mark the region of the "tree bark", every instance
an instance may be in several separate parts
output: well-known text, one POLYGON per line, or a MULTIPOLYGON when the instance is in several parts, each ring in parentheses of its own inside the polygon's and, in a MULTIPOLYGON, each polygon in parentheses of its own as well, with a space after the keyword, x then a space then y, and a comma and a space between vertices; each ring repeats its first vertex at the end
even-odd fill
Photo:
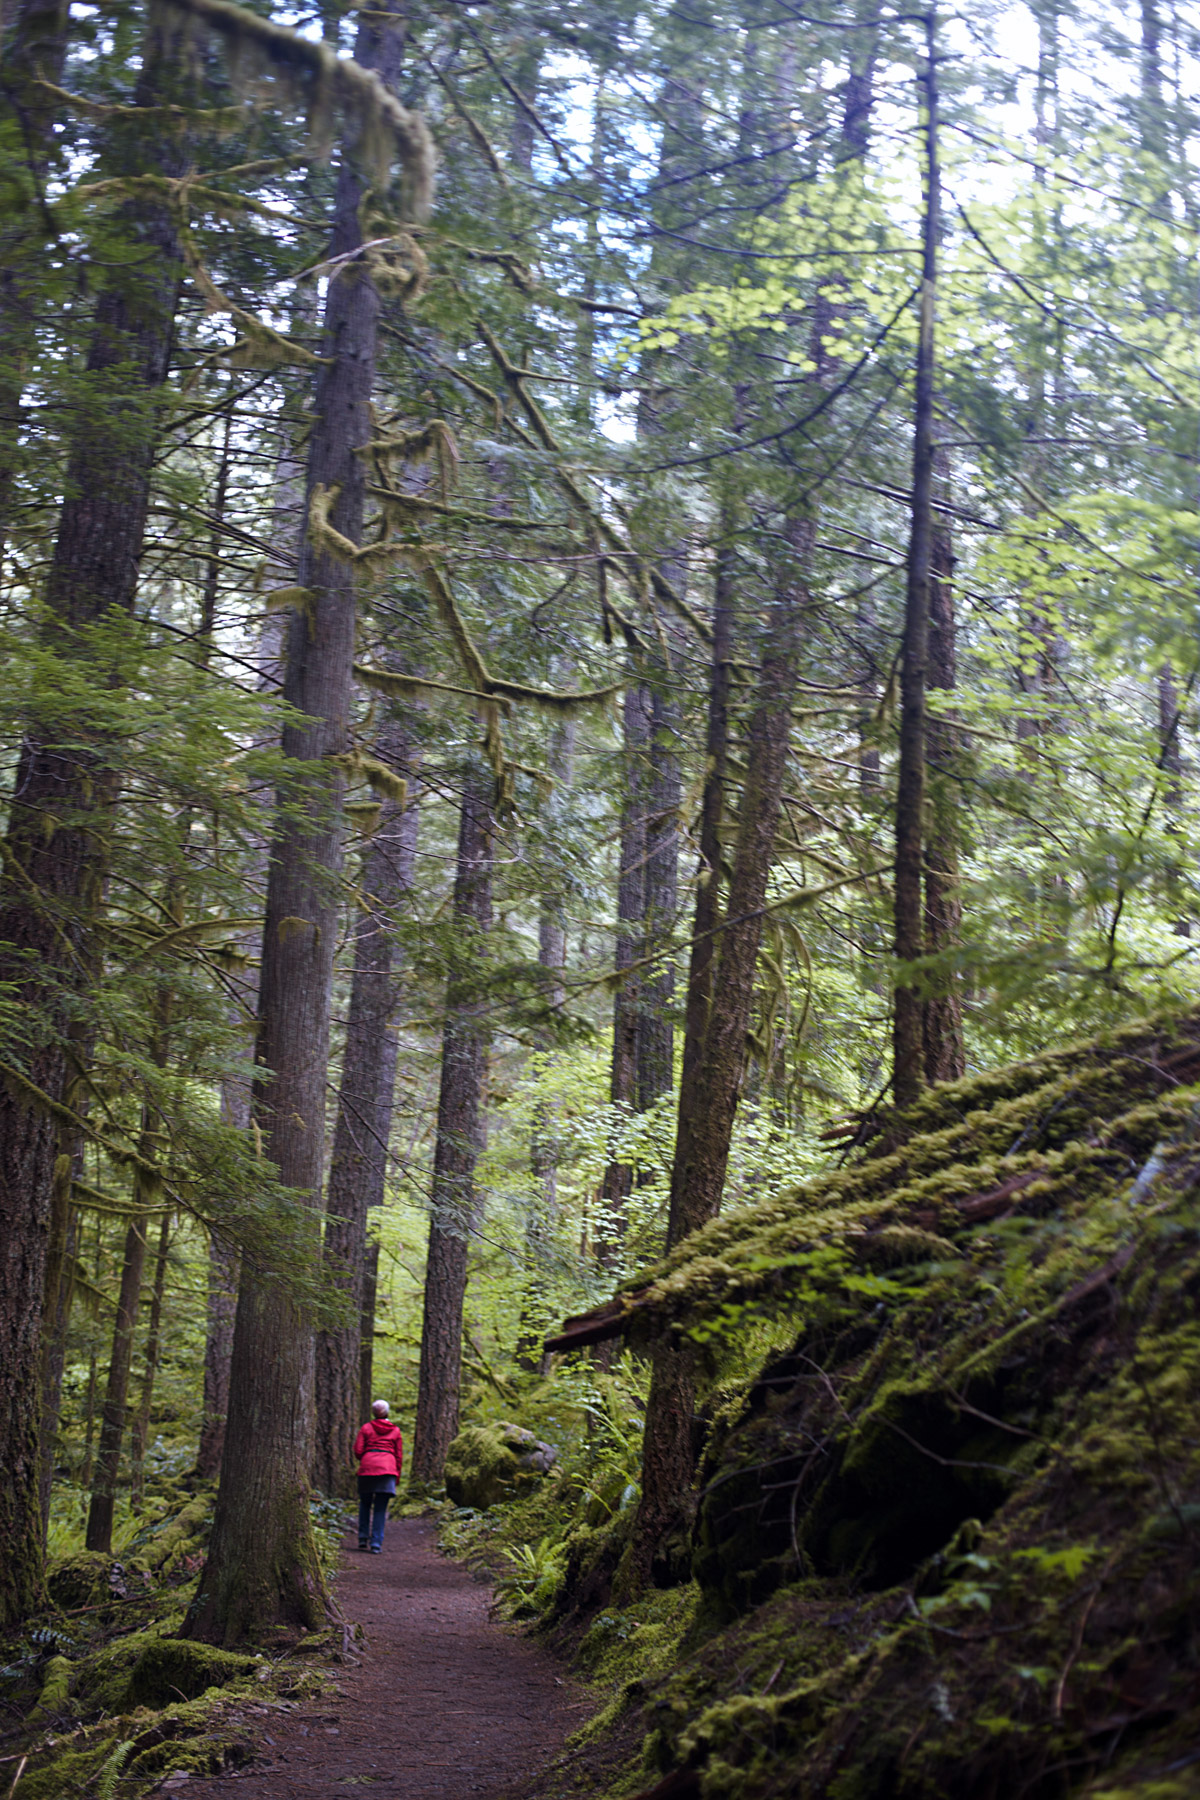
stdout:
POLYGON ((373 1357, 378 1284, 379 1243, 371 1240, 367 1245, 364 1263, 359 1334, 359 1416, 364 1420, 370 1417, 373 1398, 373 1357))
MULTIPOLYGON (((311 529, 301 554, 300 584, 312 598, 290 616, 284 697, 302 720, 283 729, 284 776, 272 846, 263 942, 253 1105, 268 1156, 285 1184, 306 1197, 314 1256, 321 1193, 333 957, 337 934, 345 775, 337 760, 348 748, 356 622, 354 566, 311 529)), ((315 1417, 314 1325, 281 1282, 243 1261, 235 1321, 225 1445, 208 1559, 184 1628, 188 1635, 223 1644, 260 1640, 271 1629, 312 1629, 323 1622, 329 1604, 308 1511, 315 1417)), ((328 524, 355 544, 362 534, 366 471, 356 451, 369 440, 380 297, 356 254, 363 242, 360 209, 368 182, 350 129, 343 138, 330 254, 343 260, 329 285, 307 474, 308 518, 319 496, 333 494, 328 524)), ((403 50, 404 15, 395 9, 363 16, 356 41, 355 60, 394 83, 403 50)))
MULTIPOLYGON (((557 1174, 560 1150, 558 1109, 550 1103, 535 1106, 530 1135, 530 1171, 533 1189, 526 1217, 522 1286, 516 1349, 517 1358, 529 1371, 539 1368, 543 1361, 539 1346, 544 1335, 546 1258, 550 1251, 557 1212, 557 1174)), ((567 951, 564 881, 556 871, 543 889, 539 915, 539 965, 546 975, 545 1004, 558 1012, 565 1002, 564 974, 567 951)), ((568 718, 553 731, 547 762, 555 787, 547 806, 544 825, 544 853, 551 857, 564 854, 557 842, 556 827, 562 817, 571 782, 576 731, 574 719, 568 718)), ((551 1032, 543 1032, 538 1046, 548 1055, 555 1040, 551 1032)))
MULTIPOLYGON (((631 969, 644 952, 643 932, 646 852, 647 756, 651 726, 650 692, 637 680, 630 680, 623 698, 623 781, 617 897, 617 926, 614 967, 617 973, 631 969)), ((613 1006, 613 1038, 609 1093, 613 1108, 630 1118, 638 1105, 638 1028, 641 973, 628 975, 617 987, 613 1006)), ((613 1154, 606 1169, 601 1193, 605 1216, 597 1236, 597 1258, 603 1266, 612 1266, 619 1257, 624 1235, 626 1209, 632 1186, 632 1166, 613 1154)))
MULTIPOLYGON (((946 957, 961 941, 962 904, 959 883, 959 836, 957 770, 959 731, 953 717, 930 715, 926 727, 926 751, 929 787, 929 824, 924 873, 926 954, 946 957)), ((954 559, 949 513, 941 509, 932 517, 929 658, 929 686, 949 693, 956 687, 957 673, 953 579, 954 559)), ((947 967, 936 978, 936 991, 923 1000, 924 1075, 927 1083, 959 1079, 967 1072, 958 971, 947 967)), ((950 500, 945 450, 935 447, 934 469, 941 500, 950 500)))
MULTIPOLYGON (((352 1449, 358 1427, 367 1415, 359 1413, 366 1231, 369 1209, 383 1203, 397 1057, 394 915, 413 885, 418 819, 417 794, 411 789, 405 803, 386 799, 364 860, 344 1056, 327 1192, 324 1263, 349 1310, 346 1324, 318 1333, 316 1353, 317 1431, 313 1481, 323 1492, 350 1497, 354 1480, 352 1449)), ((405 728, 396 721, 382 734, 376 753, 392 768, 406 770, 411 760, 411 745, 405 728)))
MULTIPOLYGON (((202 1421, 195 1474, 203 1481, 218 1479, 224 1444, 240 1257, 234 1244, 214 1230, 209 1243, 202 1421)), ((299 448, 302 426, 294 401, 286 402, 280 421, 280 439, 274 472, 268 579, 278 587, 296 586, 304 534, 305 469, 299 448)), ((231 1070, 221 1082, 221 1115, 224 1123, 240 1131, 250 1131, 254 1049, 252 1039, 245 1044, 244 1067, 231 1070)), ((261 624, 256 656, 259 692, 268 693, 281 686, 283 675, 283 621, 281 613, 269 611, 261 624)), ((235 980, 230 1016, 236 1029, 256 1017, 259 998, 258 940, 248 931, 239 940, 248 965, 235 980)), ((267 878, 269 826, 264 801, 262 836, 256 833, 246 866, 246 881, 255 889, 267 878)), ((315 301, 307 289, 295 309, 301 323, 315 322, 315 301)), ((205 614, 211 618, 214 606, 217 565, 213 560, 205 592, 205 614)), ((222 518, 221 494, 214 495, 214 517, 222 518)))
MULTIPOLYGON (((127 1398, 145 1261, 148 1219, 153 1201, 153 1188, 139 1166, 135 1173, 132 1194, 133 1213, 125 1236, 121 1279, 85 1536, 86 1549, 111 1553, 114 1514, 127 1412, 127 1398)), ((159 988, 150 1050, 153 1063, 160 1069, 166 1068, 170 1050, 171 993, 165 988, 159 988)), ((154 1131, 155 1118, 148 1101, 143 1101, 139 1150, 146 1162, 152 1161, 158 1144, 154 1131)))
MULTIPOLYGON (((43 1535, 48 1529, 68 1332, 74 1289, 81 1222, 78 1210, 71 1203, 71 1183, 79 1172, 82 1159, 78 1130, 63 1124, 59 1132, 59 1152, 56 1161, 48 1241, 41 1361, 40 1469, 43 1535)), ((84 1098, 77 1090, 67 1089, 77 1108, 84 1098)))
MULTIPOLYGON (((734 552, 738 514, 727 496, 722 506, 715 578, 705 752, 705 774, 701 807, 698 872, 685 1009, 684 1037, 676 1138, 676 1160, 688 1163, 699 1095, 705 1036, 710 1013, 720 917, 721 839, 724 816, 728 752, 730 685, 734 608, 734 552)), ((683 1226, 670 1223, 669 1242, 677 1241, 683 1226)))
POLYGON ((46 269, 46 244, 54 229, 45 198, 46 177, 54 154, 55 103, 47 86, 61 86, 69 10, 66 0, 17 0, 11 32, 4 31, 1 96, 10 115, 19 120, 20 137, 25 149, 25 190, 18 195, 13 191, 15 170, 9 164, 5 222, 0 227, 0 560, 10 536, 18 468, 24 377, 35 342, 36 323, 42 309, 38 289, 46 269))
POLYGON ((475 1172, 484 1121, 483 1103, 490 1031, 480 993, 480 973, 492 920, 493 823, 490 773, 474 758, 464 773, 453 907, 457 964, 447 988, 418 1389, 411 1471, 413 1484, 431 1486, 441 1481, 448 1449, 459 1429, 463 1312, 470 1235, 478 1226, 475 1172))
POLYGON ((934 341, 939 195, 937 120, 936 15, 932 10, 926 20, 926 65, 923 78, 926 146, 926 199, 923 226, 923 266, 917 354, 911 518, 902 653, 899 762, 895 820, 894 953, 899 968, 894 999, 893 1058, 893 1094, 898 1106, 908 1105, 920 1094, 924 1075, 924 1022, 921 995, 903 969, 922 955, 924 944, 922 892, 926 798, 926 687, 928 668, 932 542, 934 341))
MULTIPOLYGON (((766 630, 755 705, 749 728, 748 761, 727 907, 719 938, 705 1033, 695 1080, 695 1101, 678 1135, 672 1173, 669 1248, 714 1217, 720 1206, 745 1061, 765 898, 782 804, 813 532, 810 521, 791 522, 791 562, 777 585, 766 630)), ((691 1480, 694 1353, 665 1341, 655 1349, 643 1440, 642 1491, 626 1573, 635 1586, 649 1577, 658 1547, 679 1518, 691 1480)))
POLYGON ((171 1213, 164 1213, 160 1228, 151 1293, 151 1308, 144 1353, 144 1366, 137 1410, 131 1431, 130 1446, 130 1474, 131 1506, 136 1513, 143 1509, 145 1490, 145 1463, 154 1390, 161 1349, 161 1326, 172 1225, 171 1213))
MULTIPOLYGON (((43 1098, 62 1104, 73 1074, 70 1023, 92 983, 96 952, 94 926, 102 901, 111 813, 119 778, 121 747, 79 721, 43 709, 29 720, 11 800, 0 895, 0 979, 35 1024, 32 1045, 21 1074, 9 1074, 0 1091, 0 1463, 7 1475, 0 1487, 0 1628, 24 1616, 40 1599, 42 1516, 39 1474, 40 1334, 56 1159, 61 1153, 58 1122, 43 1098)), ((127 220, 144 252, 122 269, 109 267, 95 313, 84 376, 96 393, 77 407, 65 474, 65 497, 45 589, 45 648, 67 658, 94 660, 96 686, 109 687, 116 674, 94 658, 90 631, 104 617, 130 611, 143 543, 161 393, 168 371, 181 266, 175 227, 167 211, 143 201, 127 220), (121 371, 121 399, 111 398, 117 370, 121 371)), ((148 107, 163 96, 176 47, 156 19, 148 27, 136 103, 148 107)), ((126 125, 113 148, 109 168, 144 172, 148 134, 126 125)), ((157 172, 175 174, 179 170, 158 143, 157 172)))
POLYGON ((215 1231, 210 1235, 207 1272, 206 1327, 203 1375, 203 1410, 195 1473, 200 1480, 215 1480, 220 1471, 229 1401, 230 1368, 237 1297, 239 1258, 235 1245, 215 1231))
POLYGON ((678 877, 680 780, 676 705, 666 686, 667 670, 651 691, 651 704, 645 836, 646 840, 643 898, 643 954, 655 957, 639 982, 637 1058, 637 1111, 646 1112, 674 1085, 674 1022, 675 968, 669 947, 675 928, 678 877))
POLYGON ((131 1221, 125 1236, 122 1270, 105 1396, 101 1412, 100 1433, 87 1521, 85 1545, 87 1550, 111 1553, 114 1512, 126 1415, 126 1403, 146 1251, 146 1220, 143 1215, 131 1221))

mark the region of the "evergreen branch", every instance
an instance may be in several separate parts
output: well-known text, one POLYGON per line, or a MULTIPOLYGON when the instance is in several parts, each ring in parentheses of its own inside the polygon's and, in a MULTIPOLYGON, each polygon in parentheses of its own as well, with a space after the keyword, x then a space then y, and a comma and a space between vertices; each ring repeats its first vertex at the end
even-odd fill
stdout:
POLYGON ((466 126, 470 137, 505 190, 510 190, 506 173, 486 134, 446 76, 431 57, 424 57, 423 61, 446 94, 452 108, 466 126))
MULTIPOLYGON (((588 496, 568 470, 559 462, 554 470, 560 485, 614 553, 615 566, 621 567, 621 559, 627 562, 638 583, 646 584, 687 623, 704 643, 711 643, 712 631, 665 576, 652 564, 648 569, 636 549, 626 541, 588 496)), ((556 457, 560 455, 560 448, 540 407, 525 387, 526 372, 513 364, 485 322, 477 319, 478 328, 501 373, 520 401, 543 448, 556 457)))

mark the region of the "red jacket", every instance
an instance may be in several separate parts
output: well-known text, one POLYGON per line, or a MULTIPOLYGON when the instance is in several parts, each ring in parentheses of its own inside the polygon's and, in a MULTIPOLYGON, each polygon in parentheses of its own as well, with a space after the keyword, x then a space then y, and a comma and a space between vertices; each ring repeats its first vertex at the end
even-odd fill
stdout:
POLYGON ((354 1455, 359 1461, 359 1475, 364 1476, 401 1476, 403 1460, 403 1440, 399 1428, 386 1419, 374 1419, 360 1426, 354 1445, 354 1455))

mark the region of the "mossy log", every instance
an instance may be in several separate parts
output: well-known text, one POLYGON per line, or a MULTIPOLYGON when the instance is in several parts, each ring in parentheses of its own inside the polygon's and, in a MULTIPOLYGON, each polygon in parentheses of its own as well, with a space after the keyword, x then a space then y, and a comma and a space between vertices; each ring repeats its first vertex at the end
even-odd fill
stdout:
POLYGON ((1200 1713, 1200 1439, 1200 1016, 1190 1012, 929 1094, 853 1165, 766 1204, 721 1219, 616 1303, 634 1335, 674 1330, 697 1341, 712 1378, 693 1553, 705 1624, 671 1676, 644 1695, 646 1794, 722 1796, 722 1800, 933 1800, 934 1796, 1180 1795, 1191 1790, 1200 1713), (755 1378, 722 1381, 752 1328, 777 1342, 755 1378))
POLYGON ((72 1669, 69 1659, 63 1655, 55 1655, 48 1660, 43 1671, 42 1686, 38 1701, 29 1716, 29 1724, 39 1724, 47 1722, 66 1708, 70 1692, 72 1669))

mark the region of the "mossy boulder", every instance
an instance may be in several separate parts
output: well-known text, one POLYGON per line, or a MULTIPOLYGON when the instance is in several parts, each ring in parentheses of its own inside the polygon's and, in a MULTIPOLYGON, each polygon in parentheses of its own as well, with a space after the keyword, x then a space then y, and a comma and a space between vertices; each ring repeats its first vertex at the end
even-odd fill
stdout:
POLYGON ((257 1674, 264 1665, 254 1658, 188 1640, 155 1638, 147 1642, 131 1668, 126 1697, 130 1706, 165 1707, 181 1699, 196 1699, 211 1688, 219 1688, 257 1674))
POLYGON ((132 1670, 147 1647, 158 1640, 160 1633, 154 1630, 130 1632, 76 1662, 73 1677, 73 1692, 76 1703, 84 1714, 99 1712, 115 1715, 125 1711, 129 1704, 129 1683, 132 1670))
POLYGON ((557 1450, 536 1438, 532 1432, 513 1423, 503 1421, 492 1424, 466 1427, 453 1442, 448 1453, 445 1471, 445 1485, 448 1496, 457 1506, 484 1509, 511 1497, 545 1477, 557 1459, 557 1450))
MULTIPOLYGON (((627 1792, 656 1770, 677 1794, 739 1800, 921 1800, 965 1794, 976 1800, 1122 1800, 1195 1791, 1195 1748, 1200 1732, 1200 1206, 1200 1012, 1123 1030, 1024 1067, 933 1090, 848 1167, 714 1222, 626 1296, 627 1329, 650 1339, 699 1325, 698 1364, 722 1396, 697 1475, 695 1558, 701 1609, 667 1679, 625 1702, 648 1732, 627 1792), (746 1336, 770 1318, 779 1333, 757 1376, 744 1380, 746 1336)), ((587 1652, 623 1637, 624 1613, 598 1620, 587 1652)))
POLYGON ((84 1551, 61 1561, 50 1570, 47 1583, 49 1595, 54 1604, 68 1612, 126 1597, 127 1590, 125 1565, 110 1554, 84 1551))

